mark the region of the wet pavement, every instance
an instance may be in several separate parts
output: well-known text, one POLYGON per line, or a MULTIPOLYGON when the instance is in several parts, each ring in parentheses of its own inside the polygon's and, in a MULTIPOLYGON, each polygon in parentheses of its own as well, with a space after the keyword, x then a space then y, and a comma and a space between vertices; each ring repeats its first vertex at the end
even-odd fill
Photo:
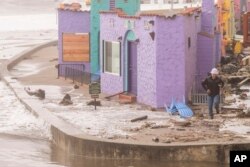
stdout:
MULTIPOLYGON (((230 112, 225 112, 220 114, 216 114, 214 120, 207 119, 208 117, 206 109, 197 108, 194 112, 198 114, 188 120, 182 119, 177 115, 170 115, 162 110, 152 112, 151 109, 145 106, 136 104, 129 104, 125 105, 121 104, 114 98, 110 100, 106 100, 101 94, 100 99, 102 106, 98 106, 96 111, 93 106, 86 105, 92 100, 89 94, 87 85, 80 86, 79 89, 74 89, 74 83, 69 79, 57 78, 57 70, 56 68, 58 51, 56 46, 48 46, 34 53, 17 64, 14 68, 10 70, 11 77, 14 78, 11 82, 16 82, 20 85, 13 85, 13 88, 19 89, 18 94, 27 93, 18 87, 28 87, 32 90, 43 89, 46 93, 46 98, 42 101, 37 101, 52 114, 72 125, 84 133, 97 137, 116 141, 133 143, 137 142, 149 144, 156 143, 151 140, 155 137, 159 137, 159 143, 168 145, 175 143, 212 143, 210 142, 222 143, 234 141, 235 142, 250 141, 250 120, 236 117, 230 112), (66 106, 59 104, 66 94, 70 95, 73 104, 66 106), (131 122, 132 119, 140 117, 146 115, 149 117, 145 120, 135 122, 131 122)), ((33 96, 28 96, 31 98, 38 99, 33 96)))
POLYGON ((0 81, 0 152, 0 167, 18 167, 22 166, 29 167, 60 167, 64 166, 69 167, 136 167, 186 167, 190 166, 195 167, 226 167, 227 165, 200 162, 202 163, 178 162, 139 161, 125 160, 111 160, 89 159, 79 156, 66 154, 51 143, 50 129, 47 123, 31 114, 17 99, 15 96, 4 83, 0 81))

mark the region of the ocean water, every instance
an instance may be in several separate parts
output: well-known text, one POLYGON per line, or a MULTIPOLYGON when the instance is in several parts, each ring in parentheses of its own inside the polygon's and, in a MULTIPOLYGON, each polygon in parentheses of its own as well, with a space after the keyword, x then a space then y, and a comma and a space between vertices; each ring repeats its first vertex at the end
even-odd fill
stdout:
POLYGON ((30 31, 49 30, 56 30, 57 28, 57 17, 56 13, 52 14, 43 14, 31 15, 27 15, 7 16, 0 16, 0 32, 19 31, 30 31))

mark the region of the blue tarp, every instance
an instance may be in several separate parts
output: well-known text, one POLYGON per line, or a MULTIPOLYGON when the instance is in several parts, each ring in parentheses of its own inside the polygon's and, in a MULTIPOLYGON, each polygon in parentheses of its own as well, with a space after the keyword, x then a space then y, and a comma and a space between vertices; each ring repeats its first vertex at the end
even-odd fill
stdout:
POLYGON ((167 112, 171 113, 172 114, 179 113, 179 115, 183 118, 189 118, 193 116, 193 112, 185 103, 177 102, 176 102, 173 100, 170 106, 170 107, 165 106, 167 112))

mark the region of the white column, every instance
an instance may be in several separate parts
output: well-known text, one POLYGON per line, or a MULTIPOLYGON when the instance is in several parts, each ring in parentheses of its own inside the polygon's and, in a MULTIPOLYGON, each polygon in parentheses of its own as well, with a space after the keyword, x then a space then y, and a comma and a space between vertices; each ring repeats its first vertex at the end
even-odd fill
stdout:
POLYGON ((150 4, 154 4, 154 0, 150 0, 150 4))

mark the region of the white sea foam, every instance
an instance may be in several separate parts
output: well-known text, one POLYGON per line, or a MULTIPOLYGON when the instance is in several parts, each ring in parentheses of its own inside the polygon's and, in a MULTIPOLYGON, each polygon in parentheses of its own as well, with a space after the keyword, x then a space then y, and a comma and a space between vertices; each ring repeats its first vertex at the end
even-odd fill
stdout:
POLYGON ((47 14, 31 15, 27 15, 9 16, 1 16, 0 19, 0 32, 9 31, 29 31, 40 30, 57 29, 57 17, 56 13, 52 14, 47 14))
POLYGON ((26 136, 37 138, 46 139, 50 138, 50 129, 48 124, 44 121, 38 118, 37 118, 28 111, 25 108, 17 99, 12 91, 10 91, 4 83, 0 82, 0 133, 15 134, 15 135, 26 136))

